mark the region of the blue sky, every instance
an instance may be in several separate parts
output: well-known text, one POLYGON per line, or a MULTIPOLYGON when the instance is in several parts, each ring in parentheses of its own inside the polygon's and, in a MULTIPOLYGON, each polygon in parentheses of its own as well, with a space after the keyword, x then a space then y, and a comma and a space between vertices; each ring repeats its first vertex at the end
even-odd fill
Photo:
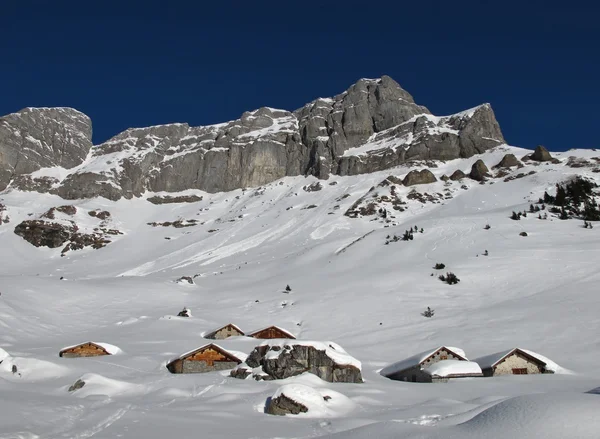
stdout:
POLYGON ((598 22, 600 7, 593 2, 512 1, 344 2, 223 1, 209 4, 197 1, 64 1, 6 0, 0 12, 0 80, 3 85, 0 101, 0 115, 29 106, 70 106, 85 112, 93 119, 95 144, 129 127, 178 122, 200 125, 221 122, 239 117, 241 113, 264 105, 293 110, 315 98, 339 94, 361 77, 391 76, 436 115, 450 114, 486 102, 491 102, 508 143, 529 148, 541 143, 551 150, 600 147, 596 134, 600 97, 600 26, 598 22))

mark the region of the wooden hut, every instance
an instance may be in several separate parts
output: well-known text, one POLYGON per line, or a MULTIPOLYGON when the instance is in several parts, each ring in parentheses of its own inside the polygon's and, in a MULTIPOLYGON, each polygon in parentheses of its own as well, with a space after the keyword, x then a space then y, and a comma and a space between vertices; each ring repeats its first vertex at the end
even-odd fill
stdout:
POLYGON ((92 357, 108 355, 113 355, 119 351, 118 347, 104 343, 90 342, 86 342, 78 345, 71 346, 64 348, 59 352, 59 356, 67 358, 88 357, 92 357))
POLYGON ((483 372, 484 376, 488 377, 500 375, 524 375, 531 374, 554 373, 553 369, 548 367, 547 363, 534 352, 518 348, 507 350, 482 357, 475 360, 480 366, 483 372))
POLYGON ((435 373, 430 373, 428 368, 436 363, 447 360, 468 361, 463 350, 455 347, 450 347, 442 346, 435 349, 428 350, 390 365, 381 370, 380 374, 394 380, 417 382, 432 382, 432 378, 435 373))
POLYGON ((289 332, 279 327, 275 326, 270 326, 247 334, 247 336, 252 337, 258 339, 295 339, 296 337, 289 332))
POLYGON ((219 340, 226 339, 233 336, 245 336, 244 332, 237 326, 231 323, 228 324, 209 333, 203 337, 207 339, 212 339, 219 340))
POLYGON ((232 369, 242 362, 238 357, 215 344, 209 344, 184 354, 167 364, 167 368, 170 372, 175 374, 184 373, 203 373, 215 371, 232 369))

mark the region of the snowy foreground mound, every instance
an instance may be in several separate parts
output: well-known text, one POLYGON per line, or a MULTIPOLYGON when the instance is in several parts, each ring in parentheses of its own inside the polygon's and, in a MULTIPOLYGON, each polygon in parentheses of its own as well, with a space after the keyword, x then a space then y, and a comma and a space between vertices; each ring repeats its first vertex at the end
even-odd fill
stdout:
MULTIPOLYGON (((600 221, 591 220, 593 227, 565 211, 551 212, 550 197, 557 194, 556 184, 578 176, 600 184, 600 151, 553 152, 551 161, 530 160, 531 151, 505 146, 472 158, 392 168, 383 172, 318 180, 312 177, 287 177, 263 186, 220 193, 189 191, 113 201, 102 198, 68 201, 53 195, 13 190, 0 195, 0 438, 112 438, 219 437, 236 439, 320 437, 438 439, 513 438, 599 438, 600 394, 587 392, 600 387, 598 337, 600 330, 600 221), (229 369, 198 373, 170 373, 168 363, 213 342, 243 362, 262 344, 270 346, 249 370, 259 376, 267 363, 274 371, 273 380, 235 379, 229 369), (14 232, 18 224, 44 217, 42 221, 72 227, 71 235, 117 230, 108 243, 77 246, 83 236, 76 236, 68 253, 63 251, 65 245, 36 247, 14 232), (361 382, 327 382, 308 370, 315 365, 285 352, 308 343, 336 364, 360 368, 361 382), (390 365, 428 369, 418 363, 440 346, 455 346, 453 358, 442 358, 429 370, 441 379, 426 383, 393 380, 379 373, 390 365), (297 340, 259 340, 239 331, 216 341, 204 337, 229 324, 244 330, 276 326, 290 331, 297 340), (60 356, 61 349, 99 339, 107 350, 106 355, 77 358, 60 356), (265 412, 268 401, 284 395, 308 408, 294 415, 274 416, 265 412), (518 346, 553 373, 541 373, 501 358, 518 346), (481 377, 475 365, 459 359, 503 361, 505 375, 481 377), (427 168, 435 178, 416 184, 408 173, 427 168), (172 196, 177 202, 155 204, 146 198, 172 196), (450 272, 461 280, 453 284, 440 280, 450 272), (475 166, 479 180, 467 177, 475 166), (192 310, 188 317, 178 315, 182 309, 192 310), (320 345, 306 340, 332 340, 320 345)), ((37 230, 61 239, 61 230, 40 225, 37 230)))
POLYGON ((597 437, 600 430, 600 417, 597 413, 600 409, 600 398, 596 395, 564 393, 519 396, 503 401, 484 410, 467 421, 454 426, 443 426, 460 420, 468 415, 461 415, 445 419, 438 428, 425 427, 406 429, 402 423, 394 422, 377 423, 364 427, 330 436, 349 439, 373 437, 380 439, 404 438, 409 439, 504 439, 508 437, 542 438, 546 439, 591 438, 597 437))

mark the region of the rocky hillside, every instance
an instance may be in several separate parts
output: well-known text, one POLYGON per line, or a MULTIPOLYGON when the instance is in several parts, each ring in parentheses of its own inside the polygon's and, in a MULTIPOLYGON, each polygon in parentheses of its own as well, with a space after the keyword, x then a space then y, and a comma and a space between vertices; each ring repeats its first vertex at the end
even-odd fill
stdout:
POLYGON ((374 172, 417 160, 467 158, 505 142, 491 107, 487 104, 451 116, 435 117, 426 108, 415 103, 411 95, 392 79, 386 76, 376 80, 362 79, 334 98, 318 99, 293 112, 265 107, 243 114, 240 119, 219 125, 192 127, 183 123, 127 130, 102 144, 91 147, 91 122, 86 116, 72 109, 27 109, 0 119, 0 191, 8 186, 19 189, 55 193, 66 199, 89 198, 99 196, 114 200, 141 196, 144 192, 177 192, 189 189, 217 192, 262 185, 286 176, 311 175, 326 180, 331 173, 343 176, 374 172))

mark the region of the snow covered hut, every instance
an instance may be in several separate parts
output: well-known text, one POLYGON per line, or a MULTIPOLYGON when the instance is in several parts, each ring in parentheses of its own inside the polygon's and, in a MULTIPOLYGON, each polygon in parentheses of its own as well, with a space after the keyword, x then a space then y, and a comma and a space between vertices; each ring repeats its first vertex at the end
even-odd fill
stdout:
POLYGON ((219 340, 226 339, 233 336, 245 336, 244 332, 237 326, 231 323, 228 324, 213 331, 205 335, 204 338, 208 339, 212 339, 219 340))
POLYGON ((555 373, 558 366, 546 358, 534 352, 519 348, 516 348, 499 352, 473 360, 478 363, 486 377, 501 375, 519 375, 549 373, 555 373))
POLYGON ((463 367, 457 366, 455 362, 469 362, 463 350, 455 347, 448 347, 442 346, 435 349, 425 351, 401 361, 391 364, 380 371, 380 374, 393 380, 416 382, 427 382, 440 381, 451 378, 457 377, 482 376, 480 368, 470 364, 463 367), (435 363, 448 361, 453 359, 454 363, 443 363, 447 368, 432 368, 435 363), (434 379, 434 376, 440 378, 442 375, 444 379, 434 379))
POLYGON ((215 344, 209 344, 184 354, 167 364, 167 369, 172 373, 202 373, 214 371, 232 369, 243 361, 232 353, 215 344))
POLYGON ((477 362, 470 361, 455 360, 442 360, 432 364, 422 369, 422 372, 430 376, 431 378, 431 382, 446 382, 451 379, 474 377, 483 377, 483 373, 477 362))
POLYGON ((90 342, 86 342, 84 343, 63 348, 59 353, 60 357, 70 358, 85 357, 91 357, 109 355, 114 355, 121 350, 117 347, 106 343, 90 342))
POLYGON ((247 336, 259 339, 295 339, 295 336, 289 332, 277 326, 270 326, 247 334, 247 336))

